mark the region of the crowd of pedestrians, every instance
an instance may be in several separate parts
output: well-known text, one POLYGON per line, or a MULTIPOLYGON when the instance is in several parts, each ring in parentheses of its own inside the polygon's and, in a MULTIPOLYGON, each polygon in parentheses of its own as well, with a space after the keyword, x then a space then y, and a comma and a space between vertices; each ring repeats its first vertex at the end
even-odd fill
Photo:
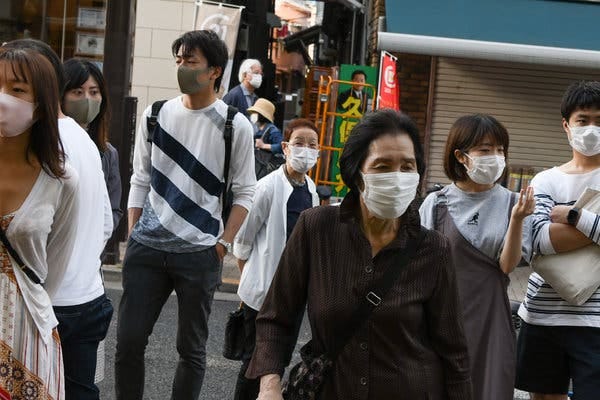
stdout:
MULTIPOLYGON (((240 371, 230 397, 241 400, 314 399, 349 399, 512 400, 514 387, 530 392, 533 400, 565 400, 571 387, 574 400, 591 400, 600 397, 600 288, 581 306, 567 301, 537 273, 532 273, 519 314, 524 322, 516 340, 507 293, 510 272, 536 258, 600 245, 600 214, 573 205, 587 188, 600 189, 600 82, 584 81, 569 85, 561 103, 562 125, 574 155, 569 162, 536 175, 530 186, 514 193, 501 186, 509 153, 509 131, 491 115, 476 114, 459 117, 449 131, 443 157, 444 172, 452 183, 417 202, 426 167, 418 129, 409 116, 389 109, 366 113, 349 135, 338 162, 348 193, 340 204, 321 206, 315 182, 307 175, 319 159, 319 131, 312 121, 299 118, 289 122, 282 131, 275 125, 275 104, 254 93, 262 84, 262 66, 257 59, 244 60, 239 71, 239 84, 221 100, 217 95, 228 60, 227 46, 212 30, 186 32, 171 44, 181 96, 146 107, 136 135, 127 217, 128 239, 123 264, 123 292, 116 322, 115 390, 117 400, 144 399, 146 345, 167 298, 175 290, 178 306, 176 346, 179 357, 172 386, 172 400, 199 399, 205 373, 209 315, 226 253, 234 254, 241 272, 238 294, 242 301, 244 342, 240 371), (312 338, 301 350, 304 364, 293 369, 289 384, 282 382, 306 312, 312 338)), ((74 58, 63 64, 47 44, 24 38, 0 46, 0 362, 0 399, 99 400, 95 379, 99 350, 111 322, 113 307, 105 292, 100 267, 105 245, 121 220, 121 185, 117 150, 109 143, 109 106, 106 82, 95 63, 74 58)), ((358 70, 349 96, 368 97, 362 90, 365 74, 358 70)))

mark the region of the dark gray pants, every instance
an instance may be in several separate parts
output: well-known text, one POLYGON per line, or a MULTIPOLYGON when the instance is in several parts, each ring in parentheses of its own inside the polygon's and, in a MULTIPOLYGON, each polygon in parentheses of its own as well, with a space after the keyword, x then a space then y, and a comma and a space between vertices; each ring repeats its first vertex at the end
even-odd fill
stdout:
POLYGON ((208 321, 214 293, 218 283, 220 271, 220 263, 214 247, 200 252, 186 253, 168 253, 150 248, 130 239, 124 256, 122 281, 124 290, 119 307, 117 331, 117 347, 115 359, 115 376, 116 398, 120 400, 142 400, 144 385, 144 354, 151 332, 164 304, 174 289, 178 300, 178 325, 176 345, 180 357, 173 382, 171 399, 182 400, 196 400, 199 396, 205 372, 206 356, 206 342, 208 334, 208 321))

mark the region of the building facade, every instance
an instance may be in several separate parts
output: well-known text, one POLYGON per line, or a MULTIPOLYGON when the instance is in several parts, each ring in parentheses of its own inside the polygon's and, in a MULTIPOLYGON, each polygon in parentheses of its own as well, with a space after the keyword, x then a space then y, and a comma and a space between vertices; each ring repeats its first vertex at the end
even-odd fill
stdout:
POLYGON ((600 80, 600 43, 595 39, 600 33, 596 22, 600 16, 600 5, 596 2, 548 1, 521 1, 499 2, 492 0, 463 1, 458 9, 454 3, 423 0, 400 8, 396 2, 377 0, 373 18, 384 17, 388 32, 378 32, 378 49, 391 51, 398 57, 399 79, 401 90, 401 107, 418 122, 423 133, 428 165, 426 185, 449 183, 443 172, 442 155, 449 127, 460 115, 475 113, 488 113, 500 120, 509 130, 511 141, 509 154, 512 178, 506 183, 514 190, 525 184, 537 171, 563 163, 571 157, 571 150, 561 126, 560 105, 562 94, 572 81, 587 79, 600 80))

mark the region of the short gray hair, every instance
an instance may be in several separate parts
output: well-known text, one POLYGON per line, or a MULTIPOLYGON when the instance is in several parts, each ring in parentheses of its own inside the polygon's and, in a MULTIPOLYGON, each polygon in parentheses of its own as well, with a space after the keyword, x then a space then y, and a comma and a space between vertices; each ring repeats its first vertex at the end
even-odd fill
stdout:
POLYGON ((251 72, 251 68, 255 65, 259 65, 262 69, 262 65, 259 60, 255 59, 245 59, 240 66, 238 74, 238 79, 240 83, 243 81, 244 74, 250 72, 251 72))

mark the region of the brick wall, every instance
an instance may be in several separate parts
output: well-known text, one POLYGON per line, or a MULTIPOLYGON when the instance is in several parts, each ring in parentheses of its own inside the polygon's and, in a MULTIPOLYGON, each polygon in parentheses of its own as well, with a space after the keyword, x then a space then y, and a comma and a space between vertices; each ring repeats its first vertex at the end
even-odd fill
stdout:
POLYGON ((398 57, 397 63, 398 79, 401 91, 400 100, 400 104, 401 110, 413 118, 418 127, 422 137, 424 136, 427 122, 427 112, 431 63, 431 56, 399 53, 394 53, 394 56, 398 57))
POLYGON ((379 65, 379 61, 380 53, 377 49, 377 36, 379 20, 379 17, 385 17, 386 14, 385 9, 385 0, 373 0, 371 3, 371 8, 370 19, 368 22, 368 27, 369 31, 368 36, 368 54, 367 59, 369 60, 369 64, 376 67, 379 65))

